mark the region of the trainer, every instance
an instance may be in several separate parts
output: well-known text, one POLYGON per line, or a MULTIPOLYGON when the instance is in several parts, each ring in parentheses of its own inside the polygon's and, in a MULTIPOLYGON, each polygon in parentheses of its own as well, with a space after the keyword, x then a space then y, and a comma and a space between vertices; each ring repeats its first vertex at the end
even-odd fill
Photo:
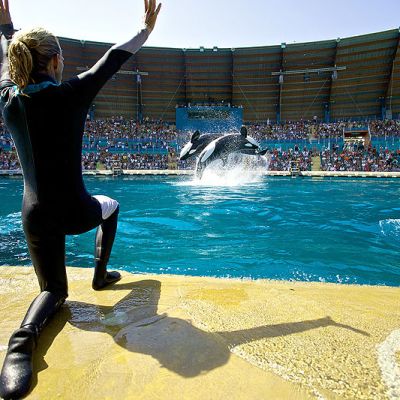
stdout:
POLYGON ((126 43, 114 46, 89 70, 69 80, 61 82, 64 64, 63 54, 58 39, 44 28, 38 28, 14 33, 9 7, 8 0, 0 0, 0 26, 3 54, 0 87, 0 106, 5 124, 14 141, 22 168, 24 180, 24 191, 22 209, 23 227, 31 258, 39 283, 41 293, 33 300, 20 327, 11 336, 0 377, 0 397, 7 399, 21 398, 29 391, 32 377, 32 355, 40 333, 51 316, 55 314, 68 296, 67 278, 65 264, 65 236, 84 233, 98 226, 95 241, 95 265, 92 289, 99 290, 120 279, 120 273, 107 271, 107 264, 116 234, 119 205, 117 201, 105 196, 91 196, 86 190, 82 176, 81 157, 84 126, 89 107, 98 92, 129 58, 141 48, 154 28, 161 5, 156 6, 156 0, 145 0, 144 27, 138 34, 126 43))

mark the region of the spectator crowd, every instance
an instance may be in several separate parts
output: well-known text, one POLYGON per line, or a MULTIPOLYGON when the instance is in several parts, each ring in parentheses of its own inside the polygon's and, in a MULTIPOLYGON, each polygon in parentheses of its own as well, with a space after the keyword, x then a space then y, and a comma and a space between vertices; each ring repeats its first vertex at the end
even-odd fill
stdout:
POLYGON ((400 149, 393 151, 381 148, 377 149, 371 146, 365 149, 361 145, 361 147, 350 149, 341 149, 338 147, 334 147, 331 149, 325 149, 321 151, 321 169, 327 171, 353 171, 376 172, 400 172, 400 149))
MULTIPOLYGON (((329 171, 400 171, 400 150, 392 150, 382 147, 376 148, 370 145, 366 148, 358 146, 350 148, 334 145, 319 149, 312 146, 313 140, 328 138, 342 138, 344 129, 362 129, 368 124, 372 137, 400 137, 400 120, 376 120, 365 122, 350 122, 318 123, 314 121, 287 122, 280 124, 248 124, 249 135, 268 146, 268 141, 300 141, 309 140, 310 146, 294 145, 289 149, 271 148, 267 154, 270 170, 284 171, 290 169, 294 162, 300 170, 311 170, 313 157, 320 157, 321 169, 329 171)), ((189 133, 178 133, 174 127, 161 121, 146 121, 142 124, 118 116, 110 119, 87 121, 83 141, 82 166, 84 170, 107 169, 118 167, 125 169, 150 169, 159 170, 166 169, 175 162, 181 148, 189 139, 189 133)), ((20 167, 11 136, 5 129, 0 119, 0 170, 14 170, 20 167)), ((195 160, 190 159, 185 162, 177 161, 177 169, 193 169, 195 160)))
POLYGON ((327 123, 310 121, 287 122, 279 124, 253 124, 249 126, 249 130, 254 138, 258 140, 298 140, 336 138, 342 138, 344 130, 358 129, 362 129, 369 125, 371 137, 400 137, 400 120, 374 120, 370 121, 365 121, 355 122, 347 121, 331 123, 327 123))

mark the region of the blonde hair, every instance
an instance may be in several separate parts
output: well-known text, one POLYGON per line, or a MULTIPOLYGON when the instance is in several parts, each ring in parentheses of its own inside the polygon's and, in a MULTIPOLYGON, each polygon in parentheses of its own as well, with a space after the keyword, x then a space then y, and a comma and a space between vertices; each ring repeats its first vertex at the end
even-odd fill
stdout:
POLYGON ((61 49, 58 39, 50 32, 42 28, 36 28, 17 32, 13 37, 8 50, 10 78, 22 91, 29 83, 34 82, 32 78, 32 73, 46 71, 51 58, 56 54, 61 54, 61 49))

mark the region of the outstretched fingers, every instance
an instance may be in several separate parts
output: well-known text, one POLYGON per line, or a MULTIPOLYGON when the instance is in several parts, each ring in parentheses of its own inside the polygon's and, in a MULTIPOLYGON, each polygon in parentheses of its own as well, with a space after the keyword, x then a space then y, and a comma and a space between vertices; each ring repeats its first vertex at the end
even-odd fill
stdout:
POLYGON ((10 24, 12 23, 10 14, 9 9, 9 1, 7 0, 0 0, 0 25, 10 24))
POLYGON ((149 31, 150 32, 152 31, 155 25, 157 18, 159 12, 161 8, 161 3, 159 3, 157 7, 157 5, 156 0, 145 0, 145 7, 146 7, 144 19, 146 27, 149 31))
POLYGON ((161 5, 163 4, 159 3, 157 8, 155 12, 156 17, 157 17, 159 12, 161 8, 161 5))
MULTIPOLYGON (((5 18, 10 19, 9 5, 9 1, 7 0, 0 0, 0 13, 3 19, 5 18)), ((1 24, 8 23, 6 22, 2 20, 3 21, 0 21, 1 24)))
POLYGON ((4 0, 4 2, 3 4, 3 0, 0 0, 0 9, 1 13, 5 15, 9 15, 9 2, 8 0, 4 0))
POLYGON ((155 10, 155 8, 156 0, 150 0, 149 5, 149 11, 148 9, 149 14, 153 14, 155 10))

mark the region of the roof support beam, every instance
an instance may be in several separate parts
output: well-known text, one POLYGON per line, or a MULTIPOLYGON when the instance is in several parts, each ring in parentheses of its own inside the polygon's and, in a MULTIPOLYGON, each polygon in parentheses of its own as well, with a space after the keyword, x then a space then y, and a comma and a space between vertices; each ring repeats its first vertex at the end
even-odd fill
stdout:
MULTIPOLYGON (((332 88, 334 83, 337 79, 337 70, 333 71, 332 72, 328 95, 328 101, 324 106, 324 119, 325 123, 329 123, 330 121, 331 110, 332 100, 331 101, 332 93, 332 88)), ((334 52, 333 63, 333 67, 336 68, 336 66, 337 54, 340 41, 340 37, 336 40, 336 44, 334 52)))
POLYGON ((184 103, 187 107, 188 104, 187 93, 187 62, 186 49, 183 49, 183 61, 184 79, 184 103))
POLYGON ((384 101, 385 113, 386 115, 386 109, 387 109, 391 111, 392 109, 391 105, 392 101, 392 95, 393 77, 395 69, 395 65, 397 56, 399 54, 400 38, 400 29, 399 27, 397 42, 395 49, 393 53, 391 71, 385 93, 384 101))
POLYGON ((233 49, 231 49, 231 90, 229 102, 231 106, 233 103, 233 99, 234 95, 233 91, 234 85, 234 54, 235 50, 233 49))
MULTIPOLYGON (((142 90, 142 76, 148 76, 149 74, 148 72, 140 71, 137 68, 136 71, 128 70, 119 70, 113 75, 113 79, 115 79, 116 75, 131 75, 135 76, 136 85, 137 93, 136 118, 137 122, 142 123, 143 121, 143 113, 142 90)), ((84 67, 77 66, 76 69, 78 71, 86 71, 90 68, 88 66, 84 67)))
MULTIPOLYGON (((321 68, 305 69, 291 70, 283 71, 281 70, 277 72, 272 72, 271 75, 274 76, 287 75, 306 74, 315 73, 332 72, 344 70, 346 70, 346 66, 338 67, 334 66, 334 67, 321 68)), ((335 61, 336 59, 336 52, 335 54, 335 61)))
POLYGON ((277 109, 277 123, 280 123, 282 106, 283 92, 284 76, 295 75, 308 75, 314 73, 318 74, 321 73, 332 72, 331 79, 331 83, 329 91, 329 103, 325 105, 325 121, 329 120, 330 110, 330 97, 331 93, 332 81, 337 80, 337 71, 346 70, 346 66, 336 67, 336 58, 338 43, 341 40, 338 40, 336 44, 334 58, 332 67, 303 69, 289 70, 283 71, 284 55, 284 49, 286 48, 286 44, 282 42, 281 49, 281 61, 280 65, 281 67, 280 71, 270 73, 273 76, 278 76, 279 82, 279 91, 277 109))
POLYGON ((280 71, 276 73, 273 72, 272 75, 274 76, 278 75, 278 79, 279 89, 277 102, 276 109, 276 123, 279 124, 281 123, 282 100, 283 92, 283 85, 284 81, 283 70, 284 54, 284 50, 286 47, 286 43, 282 43, 281 45, 280 62, 280 71))

